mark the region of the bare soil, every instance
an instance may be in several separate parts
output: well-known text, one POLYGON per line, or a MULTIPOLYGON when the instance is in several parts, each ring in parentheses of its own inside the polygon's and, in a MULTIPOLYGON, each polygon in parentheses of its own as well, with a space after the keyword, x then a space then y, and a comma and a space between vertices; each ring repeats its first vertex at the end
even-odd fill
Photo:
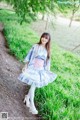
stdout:
MULTIPOLYGON (((29 112, 29 108, 27 108, 25 104, 24 105, 23 100, 26 93, 27 95, 28 89, 29 91, 29 86, 28 86, 17 79, 18 76, 21 72, 21 70, 23 66, 23 64, 13 56, 9 54, 10 52, 9 48, 5 47, 8 45, 6 45, 6 41, 2 32, 1 32, 3 29, 3 27, 1 23, 0 26, 0 114, 1 116, 1 112, 8 112, 8 120, 35 120, 39 119, 39 116, 31 115, 33 114, 29 112)), ((1 118, 0 120, 2 120, 1 118)))

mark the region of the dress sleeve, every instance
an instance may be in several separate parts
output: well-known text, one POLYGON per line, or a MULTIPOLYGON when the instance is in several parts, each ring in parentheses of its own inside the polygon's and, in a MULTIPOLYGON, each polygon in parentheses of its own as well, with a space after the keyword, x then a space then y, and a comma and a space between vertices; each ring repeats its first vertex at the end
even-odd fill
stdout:
POLYGON ((29 51, 23 62, 29 62, 33 52, 34 48, 35 45, 33 45, 31 49, 29 51))
POLYGON ((46 70, 50 70, 50 64, 51 62, 50 57, 47 61, 45 68, 46 70))

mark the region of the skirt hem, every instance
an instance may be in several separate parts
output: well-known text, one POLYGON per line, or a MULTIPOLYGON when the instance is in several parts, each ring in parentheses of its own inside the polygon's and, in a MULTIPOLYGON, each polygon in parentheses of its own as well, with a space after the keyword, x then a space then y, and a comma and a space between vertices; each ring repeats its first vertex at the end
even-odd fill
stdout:
POLYGON ((18 81, 19 79, 20 81, 29 85, 32 85, 34 83, 37 88, 40 88, 48 85, 48 84, 53 82, 53 80, 54 82, 57 77, 56 73, 55 76, 53 79, 46 83, 47 82, 41 83, 41 86, 40 83, 37 83, 30 79, 26 78, 27 79, 20 79, 22 78, 18 77, 18 81))

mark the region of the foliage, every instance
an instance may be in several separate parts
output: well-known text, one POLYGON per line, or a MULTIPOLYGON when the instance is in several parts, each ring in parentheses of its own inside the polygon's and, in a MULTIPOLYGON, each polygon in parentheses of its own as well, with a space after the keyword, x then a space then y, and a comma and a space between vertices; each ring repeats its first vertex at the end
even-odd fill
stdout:
POLYGON ((56 1, 59 7, 59 9, 63 14, 66 13, 70 12, 75 9, 76 10, 78 10, 78 8, 80 5, 80 0, 60 0, 62 1, 59 0, 57 1, 56 1))
POLYGON ((9 4, 11 4, 16 12, 22 19, 21 23, 24 19, 25 22, 27 15, 34 17, 35 16, 36 16, 37 13, 40 12, 42 13, 48 11, 50 10, 48 9, 53 10, 53 0, 0 0, 1 1, 5 1, 9 4))
POLYGON ((12 5, 15 11, 20 18, 19 17, 21 25, 23 21, 27 21, 27 16, 29 16, 34 20, 38 19, 36 17, 38 12, 42 13, 44 15, 46 12, 50 14, 56 14, 56 10, 57 12, 59 11, 65 15, 69 13, 71 13, 74 14, 75 12, 73 13, 73 11, 77 11, 79 8, 80 4, 80 0, 0 0, 1 1, 6 1, 7 3, 12 5))

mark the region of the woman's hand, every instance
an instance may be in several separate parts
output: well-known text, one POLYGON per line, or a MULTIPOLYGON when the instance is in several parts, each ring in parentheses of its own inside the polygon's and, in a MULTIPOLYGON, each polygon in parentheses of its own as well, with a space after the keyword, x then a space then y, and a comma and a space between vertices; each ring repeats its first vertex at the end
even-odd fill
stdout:
POLYGON ((23 67, 22 72, 26 72, 25 71, 28 67, 28 63, 23 67))

